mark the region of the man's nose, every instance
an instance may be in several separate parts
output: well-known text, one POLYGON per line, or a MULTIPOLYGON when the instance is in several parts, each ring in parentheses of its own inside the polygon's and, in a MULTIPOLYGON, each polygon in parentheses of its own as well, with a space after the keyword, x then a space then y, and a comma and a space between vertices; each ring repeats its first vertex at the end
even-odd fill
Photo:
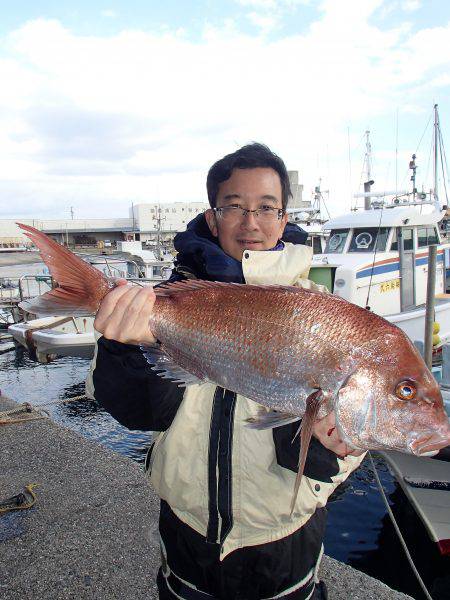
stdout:
POLYGON ((248 211, 242 218, 241 225, 241 227, 254 229, 259 228, 259 224, 256 217, 256 213, 252 211, 248 211))

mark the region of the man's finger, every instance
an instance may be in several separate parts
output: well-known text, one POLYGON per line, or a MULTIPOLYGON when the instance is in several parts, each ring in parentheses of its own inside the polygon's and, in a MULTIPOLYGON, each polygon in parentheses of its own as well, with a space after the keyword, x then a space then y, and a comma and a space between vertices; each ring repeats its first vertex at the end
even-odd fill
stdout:
POLYGON ((101 332, 101 328, 105 322, 110 316, 116 307, 119 300, 123 296, 129 292, 134 286, 129 285, 125 286, 124 285, 120 285, 107 294, 103 300, 98 311, 94 323, 94 328, 101 332))
POLYGON ((130 319, 126 314, 127 309, 133 302, 136 296, 141 292, 142 288, 138 286, 129 286, 122 288, 126 291, 120 295, 112 311, 107 315, 105 320, 102 324, 103 329, 102 333, 109 339, 127 338, 131 332, 130 319))
POLYGON ((127 329, 128 329, 140 324, 142 328, 148 327, 148 319, 151 314, 156 296, 152 288, 146 287, 139 289, 139 291, 127 306, 124 312, 123 319, 124 323, 126 320, 127 329))

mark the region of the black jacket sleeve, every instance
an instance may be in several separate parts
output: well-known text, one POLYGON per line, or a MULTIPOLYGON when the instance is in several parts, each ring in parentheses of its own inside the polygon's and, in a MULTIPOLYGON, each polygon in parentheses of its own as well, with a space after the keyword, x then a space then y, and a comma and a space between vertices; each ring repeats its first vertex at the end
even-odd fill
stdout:
MULTIPOLYGON (((332 481, 331 477, 339 474, 339 465, 336 454, 322 445, 316 438, 312 437, 308 451, 304 472, 306 476, 310 477, 319 481, 328 482, 332 481)), ((291 470, 297 473, 300 448, 300 435, 296 435, 299 425, 299 421, 294 423, 278 427, 273 429, 273 436, 278 465, 291 470)))
POLYGON ((164 431, 170 426, 181 403, 185 391, 169 380, 163 379, 156 374, 150 367, 138 346, 124 344, 101 337, 98 341, 98 347, 96 364, 93 374, 93 380, 95 391, 95 397, 102 407, 123 425, 130 429, 164 431))

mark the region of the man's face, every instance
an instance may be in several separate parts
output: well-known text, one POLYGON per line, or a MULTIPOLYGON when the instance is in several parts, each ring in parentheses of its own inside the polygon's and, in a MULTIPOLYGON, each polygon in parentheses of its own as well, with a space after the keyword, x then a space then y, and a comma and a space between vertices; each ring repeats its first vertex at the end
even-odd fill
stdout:
MULTIPOLYGON (((274 247, 282 236, 287 220, 287 215, 283 215, 281 219, 265 220, 256 218, 254 213, 247 213, 244 217, 239 214, 230 219, 226 219, 215 213, 212 209, 208 209, 205 214, 208 225, 213 235, 218 238, 221 247, 225 253, 241 262, 244 250, 268 250, 274 247)), ((254 168, 250 169, 234 169, 230 178, 220 184, 215 207, 220 208, 234 205, 250 210, 260 209, 268 206, 278 209, 282 209, 282 191, 280 179, 278 173, 270 168, 254 168)))

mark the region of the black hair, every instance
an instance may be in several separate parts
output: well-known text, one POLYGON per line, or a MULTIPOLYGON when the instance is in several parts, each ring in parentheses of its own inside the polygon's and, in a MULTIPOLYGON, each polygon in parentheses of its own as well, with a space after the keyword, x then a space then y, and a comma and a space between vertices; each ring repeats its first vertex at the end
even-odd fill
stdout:
POLYGON ((277 172, 280 178, 282 193, 282 208, 286 210, 289 198, 292 197, 291 187, 286 167, 282 159, 270 150, 266 145, 256 142, 244 146, 233 153, 227 155, 218 161, 210 168, 207 178, 207 189, 209 204, 213 209, 216 205, 217 197, 219 185, 230 178, 234 169, 271 168, 277 172))

